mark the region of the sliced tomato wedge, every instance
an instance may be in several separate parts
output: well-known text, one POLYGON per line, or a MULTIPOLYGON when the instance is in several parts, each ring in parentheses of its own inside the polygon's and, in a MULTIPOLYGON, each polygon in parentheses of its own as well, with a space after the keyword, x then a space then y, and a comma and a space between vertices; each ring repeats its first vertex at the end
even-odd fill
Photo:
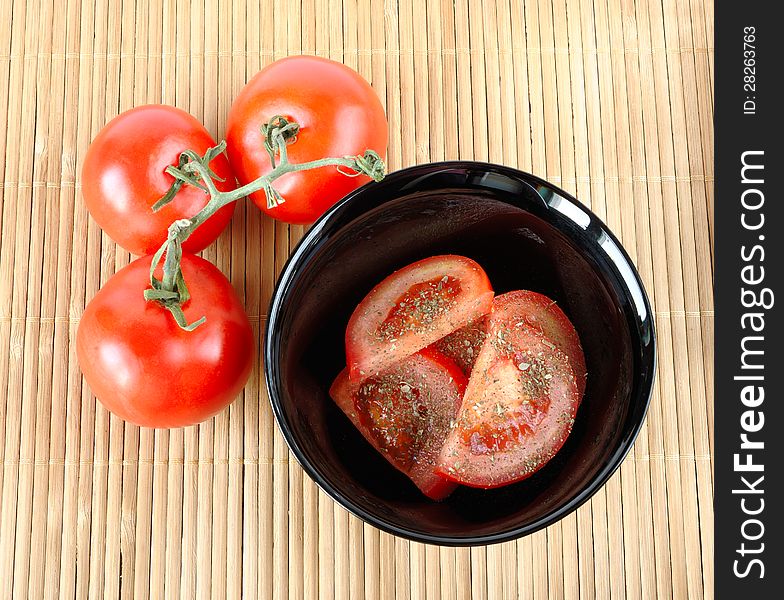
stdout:
POLYGON ((435 349, 454 361, 461 369, 466 376, 470 376, 471 372, 485 340, 488 317, 484 316, 476 320, 437 341, 430 347, 435 349))
POLYGON ((538 331, 522 322, 523 313, 504 312, 501 319, 494 309, 489 322, 487 337, 472 372, 455 426, 445 441, 436 471, 457 483, 480 488, 500 487, 529 477, 551 459, 562 446, 571 431, 579 401, 576 378, 566 355, 538 331))
POLYGON ((505 293, 494 298, 493 307, 494 319, 512 323, 523 322, 540 333, 566 355, 575 374, 580 400, 585 390, 587 378, 587 370, 583 350, 576 330, 571 322, 555 301, 544 295, 533 291, 522 290, 505 293))
POLYGON ((383 374, 368 378, 359 384, 351 382, 346 368, 338 376, 331 387, 330 395, 370 444, 396 468, 408 476, 425 495, 434 500, 441 500, 453 491, 457 485, 435 472, 440 451, 459 409, 466 382, 459 368, 449 359, 429 348, 404 359, 383 374))
POLYGON ((357 307, 349 320, 346 332, 346 353, 350 379, 357 382, 380 373, 402 359, 422 349, 489 312, 492 304, 493 292, 487 275, 475 261, 465 257, 453 255, 442 255, 420 260, 393 273, 372 289, 357 307))

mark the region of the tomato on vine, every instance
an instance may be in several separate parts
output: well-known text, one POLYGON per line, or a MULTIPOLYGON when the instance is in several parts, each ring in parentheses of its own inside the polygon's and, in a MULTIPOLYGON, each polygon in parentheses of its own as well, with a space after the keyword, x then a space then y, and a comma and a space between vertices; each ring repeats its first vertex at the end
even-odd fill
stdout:
MULTIPOLYGON (((240 183, 245 185, 275 168, 275 156, 270 151, 260 124, 270 122, 277 114, 298 125, 284 132, 288 141, 296 140, 287 150, 289 159, 296 163, 314 161, 323 157, 359 155, 370 149, 383 159, 388 139, 387 121, 381 102, 371 86, 356 72, 341 63, 314 56, 293 56, 276 61, 257 74, 243 89, 230 108, 227 124, 227 150, 230 161, 240 183)), ((250 196, 261 209, 274 218, 291 223, 311 223, 341 198, 369 180, 367 176, 346 177, 347 171, 325 166, 302 172, 291 173, 281 177, 275 186, 285 203, 258 191, 250 196)))
MULTIPOLYGON (((210 197, 204 187, 190 186, 179 188, 173 200, 159 210, 152 208, 176 180, 165 170, 170 166, 178 166, 182 150, 191 149, 201 154, 217 144, 202 124, 190 114, 173 106, 145 105, 128 110, 111 120, 93 140, 85 157, 82 172, 83 195, 89 212, 99 225, 117 244, 136 255, 152 254, 165 242, 169 225, 176 220, 193 216, 208 203, 210 197)), ((226 227, 234 212, 234 202, 215 213, 183 246, 186 251, 196 253, 211 244, 226 227)), ((209 165, 216 177, 216 188, 228 192, 236 187, 234 175, 225 156, 216 156, 209 165)))
POLYGON ((92 215, 113 239, 133 252, 153 254, 139 259, 114 275, 88 304, 77 332, 77 356, 88 385, 109 410, 133 423, 155 427, 177 427, 204 421, 233 400, 249 378, 255 347, 247 317, 228 280, 210 263, 187 252, 201 249, 217 237, 230 218, 234 203, 247 195, 262 194, 270 204, 281 205, 286 200, 272 184, 281 177, 330 168, 341 176, 361 176, 379 181, 386 174, 382 158, 370 147, 354 155, 317 157, 304 162, 291 163, 287 150, 301 126, 293 120, 277 114, 258 124, 263 151, 267 153, 272 169, 237 188, 225 157, 226 142, 215 145, 204 129, 189 115, 171 107, 149 106, 128 111, 110 123, 91 145, 84 167, 85 197, 92 215))
POLYGON ((182 274, 197 293, 182 302, 181 309, 187 319, 205 318, 197 328, 183 329, 159 303, 147 301, 142 293, 149 285, 152 256, 139 258, 115 274, 87 305, 79 324, 76 343, 78 360, 86 380, 94 394, 112 412, 130 422, 149 427, 178 427, 194 424, 209 418, 234 400, 248 380, 255 354, 255 344, 251 327, 240 301, 226 277, 214 265, 199 257, 186 254, 181 257, 182 274))

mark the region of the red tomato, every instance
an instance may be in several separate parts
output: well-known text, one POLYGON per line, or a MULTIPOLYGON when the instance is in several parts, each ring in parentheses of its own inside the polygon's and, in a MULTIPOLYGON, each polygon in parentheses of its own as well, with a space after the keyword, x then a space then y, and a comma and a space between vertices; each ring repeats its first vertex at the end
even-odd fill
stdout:
POLYGON ((438 352, 429 349, 410 356, 381 375, 364 380, 361 384, 350 383, 346 369, 340 373, 330 389, 330 395, 361 433, 387 461, 410 478, 425 495, 435 500, 443 499, 457 487, 434 471, 441 447, 459 408, 465 385, 465 379, 457 366, 438 352))
POLYGON ((508 310, 495 312, 495 301, 488 327, 488 336, 473 369, 455 427, 448 436, 441 453, 437 472, 459 483, 473 487, 490 488, 501 486, 527 478, 549 461, 561 447, 571 431, 580 398, 574 373, 565 354, 538 331, 524 323, 525 313, 508 310))
POLYGON ((503 319, 522 319, 526 324, 539 332, 566 355, 575 374, 580 398, 582 398, 586 386, 587 370, 584 355, 577 332, 569 319, 553 300, 546 296, 532 291, 522 290, 505 293, 495 298, 493 305, 494 318, 503 319))
MULTIPOLYGON (((145 105, 124 112, 108 123, 95 138, 88 149, 82 170, 83 194, 89 212, 105 232, 122 247, 137 255, 153 254, 167 238, 168 227, 176 220, 194 216, 210 199, 206 193, 192 186, 183 186, 172 201, 155 213, 151 208, 168 190, 174 181, 173 177, 165 172, 166 166, 178 164, 180 153, 189 149, 203 155, 208 148, 217 144, 199 121, 185 111, 165 105, 145 105)), ((213 242, 228 224, 234 210, 234 203, 222 208, 194 232, 183 245, 185 252, 198 252, 213 242)), ((237 186, 226 156, 220 154, 211 164, 213 171, 226 181, 215 183, 221 191, 230 191, 237 186)))
POLYGON ((430 346, 453 360, 468 377, 469 377, 486 337, 487 316, 483 316, 439 340, 430 346))
POLYGON ((493 292, 484 270, 474 261, 465 257, 453 255, 443 255, 420 260, 393 273, 372 289, 353 312, 346 329, 346 355, 351 380, 357 381, 381 372, 399 360, 422 349, 489 312, 492 304, 493 292))
MULTIPOLYGON (((370 148, 384 158, 388 139, 387 122, 383 108, 374 90, 358 73, 340 63, 313 56, 295 56, 276 61, 259 72, 242 90, 230 108, 227 124, 227 150, 231 164, 240 182, 245 184, 270 171, 271 167, 260 126, 279 114, 299 124, 300 128, 296 141, 287 147, 289 160, 295 164, 330 157, 361 155, 370 148)), ((370 179, 365 176, 347 177, 331 166, 301 172, 289 173, 276 180, 274 185, 286 202, 268 210, 266 195, 261 191, 250 195, 255 203, 274 218, 291 223, 311 223, 338 200, 370 179)))
POLYGON ((176 427, 194 424, 209 418, 230 403, 240 393, 250 374, 254 353, 254 340, 250 324, 239 300, 225 276, 209 262, 196 256, 185 254, 182 259, 182 271, 193 297, 182 306, 189 323, 205 316, 207 321, 191 332, 179 328, 170 312, 155 302, 145 301, 143 292, 149 285, 150 256, 139 258, 115 274, 88 304, 80 321, 77 336, 77 353, 80 366, 92 391, 110 411, 131 422, 148 427, 176 427))

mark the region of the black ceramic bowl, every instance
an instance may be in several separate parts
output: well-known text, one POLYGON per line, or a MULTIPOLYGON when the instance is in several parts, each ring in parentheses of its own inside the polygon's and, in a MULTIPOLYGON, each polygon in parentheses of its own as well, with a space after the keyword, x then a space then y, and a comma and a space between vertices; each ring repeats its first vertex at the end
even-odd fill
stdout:
POLYGON ((283 270, 271 301, 265 344, 265 370, 270 399, 278 424, 294 455, 317 484, 349 511, 380 529, 418 541, 450 545, 473 545, 506 541, 541 529, 576 509, 605 483, 626 455, 643 422, 651 392, 655 368, 655 345, 652 312, 637 272, 616 238, 598 218, 566 193, 537 178, 513 169, 484 163, 454 162, 418 166, 393 173, 380 183, 367 184, 338 203, 309 230, 283 270), (395 270, 421 258, 448 253, 468 256, 484 267, 497 293, 518 289, 536 290, 556 300, 573 322, 583 344, 589 375, 586 393, 567 443, 547 465, 527 480, 495 490, 460 488, 440 504, 426 499, 407 478, 390 466, 365 440, 327 395, 330 384, 345 364, 344 331, 353 309, 373 286, 395 270))

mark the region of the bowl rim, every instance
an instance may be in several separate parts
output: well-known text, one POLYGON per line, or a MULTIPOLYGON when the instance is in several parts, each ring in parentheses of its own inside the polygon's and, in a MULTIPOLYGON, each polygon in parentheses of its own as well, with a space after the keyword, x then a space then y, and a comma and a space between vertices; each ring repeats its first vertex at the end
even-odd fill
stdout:
POLYGON ((270 301, 263 342, 265 386, 276 423, 291 452, 308 476, 330 497, 357 518, 385 532, 416 542, 455 547, 488 545, 514 540, 541 530, 557 522, 580 507, 602 488, 619 468, 630 451, 644 424, 651 402, 658 364, 655 322, 649 298, 636 267, 623 246, 606 224, 586 206, 567 192, 540 177, 512 167, 481 161, 456 160, 418 164, 389 173, 381 183, 369 182, 346 195, 322 215, 311 227, 292 251, 284 265, 276 282, 270 301), (641 410, 637 399, 639 418, 607 461, 592 479, 571 499, 530 523, 495 533, 467 536, 456 536, 427 533, 395 525, 365 510, 325 478, 304 454, 286 420, 277 390, 281 385, 282 378, 272 348, 272 339, 282 308, 284 298, 297 273, 296 266, 303 255, 312 250, 312 246, 321 239, 333 220, 356 198, 376 186, 400 179, 410 181, 427 174, 449 169, 472 170, 503 174, 526 183, 547 188, 588 215, 592 225, 597 225, 616 245, 640 293, 646 313, 645 319, 650 329, 650 350, 644 354, 648 364, 639 386, 644 404, 641 410))

